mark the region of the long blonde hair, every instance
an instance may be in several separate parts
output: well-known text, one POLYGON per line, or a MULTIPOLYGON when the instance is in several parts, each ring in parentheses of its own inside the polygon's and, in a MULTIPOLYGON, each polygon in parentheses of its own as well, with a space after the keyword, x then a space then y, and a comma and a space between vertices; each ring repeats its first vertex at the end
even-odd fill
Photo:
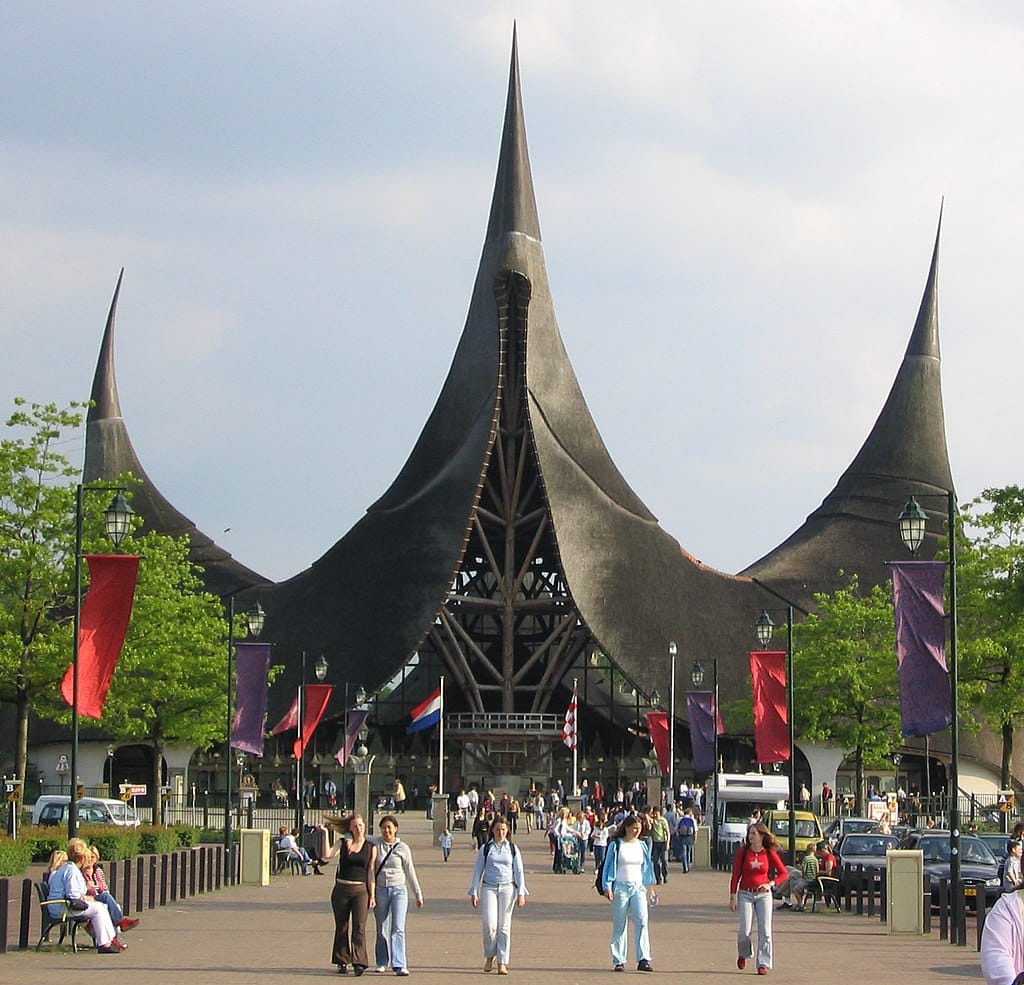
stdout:
POLYGON ((59 849, 52 852, 49 859, 47 869, 47 874, 52 874, 65 865, 68 861, 68 853, 59 849))

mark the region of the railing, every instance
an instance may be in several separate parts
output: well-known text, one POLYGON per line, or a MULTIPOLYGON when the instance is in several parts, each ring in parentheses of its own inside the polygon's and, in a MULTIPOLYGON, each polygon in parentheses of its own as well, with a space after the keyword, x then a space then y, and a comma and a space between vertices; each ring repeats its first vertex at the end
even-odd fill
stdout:
POLYGON ((483 733, 499 733, 530 734, 548 736, 560 735, 564 722, 564 716, 555 714, 527 713, 453 713, 445 716, 445 727, 448 732, 483 733))

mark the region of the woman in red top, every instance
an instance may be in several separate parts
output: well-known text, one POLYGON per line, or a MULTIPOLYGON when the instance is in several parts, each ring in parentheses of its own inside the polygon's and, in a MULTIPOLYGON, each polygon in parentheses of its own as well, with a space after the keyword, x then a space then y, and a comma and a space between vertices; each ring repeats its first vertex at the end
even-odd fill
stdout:
POLYGON ((759 822, 752 822, 748 827, 746 838, 735 856, 730 889, 730 910, 739 913, 738 948, 737 966, 741 971, 752 954, 751 932, 755 913, 758 927, 757 973, 765 976, 772 967, 772 950, 771 929, 773 906, 772 890, 788 878, 788 871, 777 851, 777 842, 766 826, 759 822))

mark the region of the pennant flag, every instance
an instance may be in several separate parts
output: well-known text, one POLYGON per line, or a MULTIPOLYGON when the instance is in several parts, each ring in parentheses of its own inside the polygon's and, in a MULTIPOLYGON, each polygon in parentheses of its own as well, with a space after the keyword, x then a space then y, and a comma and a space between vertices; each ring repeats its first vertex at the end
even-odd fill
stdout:
POLYGON ((231 747, 262 757, 264 749, 264 721, 266 716, 268 691, 267 679, 271 656, 271 645, 266 643, 240 643, 235 646, 237 674, 236 683, 236 710, 230 742, 231 747))
POLYGON ((346 766, 359 734, 369 715, 369 709, 363 708, 355 708, 347 711, 345 732, 342 745, 334 756, 341 767, 346 766))
POLYGON ((305 698, 301 731, 301 739, 297 737, 292 747, 297 760, 302 757, 323 716, 333 691, 333 685, 327 684, 309 684, 300 689, 305 693, 305 698))
POLYGON ((949 727, 952 722, 952 700, 945 654, 946 631, 944 605, 945 563, 929 561, 891 563, 899 677, 902 732, 904 736, 923 736, 949 727))
POLYGON ((285 716, 271 729, 271 734, 275 735, 298 728, 298 697, 297 695, 285 716))
MULTIPOLYGON (((105 702, 124 643, 132 611, 140 557, 132 555, 86 555, 91 583, 81 608, 79 631, 78 672, 78 710, 81 715, 98 719, 102 717, 105 702)), ((62 679, 61 693, 69 705, 74 705, 74 668, 73 664, 62 679)))
POLYGON ((562 743, 570 749, 576 749, 578 742, 577 709, 577 682, 574 680, 572 695, 565 715, 562 733, 562 743))
POLYGON ((442 708, 441 689, 439 688, 411 712, 412 722, 407 728, 407 734, 425 730, 434 726, 440 721, 443 709, 442 708))
POLYGON ((713 691, 693 691, 686 694, 692 746, 694 770, 699 773, 715 771, 714 757, 715 735, 725 733, 720 715, 716 713, 713 691))
POLYGON ((753 687, 754 729, 757 762, 761 764, 785 761, 790 758, 786 683, 786 652, 770 651, 751 651, 750 658, 753 687))
POLYGON ((648 712, 647 718, 650 737, 655 750, 662 775, 669 775, 670 754, 669 717, 667 712, 648 712))

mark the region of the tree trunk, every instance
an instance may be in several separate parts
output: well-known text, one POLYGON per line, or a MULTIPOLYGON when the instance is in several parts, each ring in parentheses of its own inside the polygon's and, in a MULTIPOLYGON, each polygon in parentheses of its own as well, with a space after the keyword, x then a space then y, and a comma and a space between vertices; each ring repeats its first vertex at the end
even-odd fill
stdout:
POLYGON ((866 796, 863 751, 862 747, 858 745, 855 750, 855 779, 856 787, 855 791, 856 801, 855 810, 858 815, 865 816, 866 810, 866 796))
POLYGON ((19 685, 17 691, 16 737, 15 742, 15 775, 22 780, 26 780, 27 760, 28 730, 29 709, 30 705, 28 693, 24 686, 19 685))
POLYGON ((1014 726, 1011 722, 1007 721, 1002 724, 1002 747, 1000 783, 1001 789, 1009 789, 1012 772, 1013 758, 1014 726))
POLYGON ((154 744, 153 768, 151 782, 153 813, 152 822, 154 826, 162 826, 163 817, 162 810, 162 780, 163 744, 157 739, 154 744))

